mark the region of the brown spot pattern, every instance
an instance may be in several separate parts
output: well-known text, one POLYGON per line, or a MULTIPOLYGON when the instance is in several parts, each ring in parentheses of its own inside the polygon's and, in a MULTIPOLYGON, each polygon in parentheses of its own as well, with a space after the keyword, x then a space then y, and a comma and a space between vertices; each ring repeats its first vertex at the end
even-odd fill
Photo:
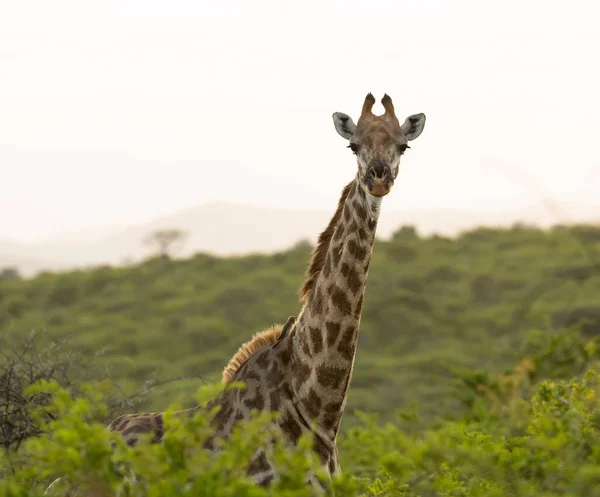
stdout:
POLYGON ((328 254, 325 261, 323 268, 323 275, 327 278, 328 278, 330 274, 332 269, 331 254, 328 254))
POLYGON ((350 314, 352 311, 351 304, 346 295, 337 285, 333 284, 330 288, 330 292, 332 304, 340 310, 344 314, 350 314))
POLYGON ((336 229, 333 238, 333 240, 336 241, 340 240, 344 234, 345 230, 343 225, 341 223, 336 229))
POLYGON ((352 293, 356 295, 358 291, 362 288, 363 280, 353 266, 349 272, 347 276, 348 285, 352 293))
MULTIPOLYGON (((328 469, 331 474, 335 473, 337 469, 337 457, 335 454, 330 457, 330 458, 328 466, 328 469)), ((337 448, 336 446, 336 450, 337 452, 337 448)))
POLYGON ((323 297, 322 292, 320 288, 317 288, 315 292, 313 292, 312 298, 313 302, 312 303, 312 307, 315 313, 317 314, 321 314, 323 309, 323 297))
MULTIPOLYGON (((357 192, 357 191, 358 186, 356 181, 353 181, 351 186, 350 189, 349 195, 352 196, 357 192)), ((362 191, 362 189, 358 189, 360 191, 362 191)))
POLYGON ((335 413, 327 413, 323 416, 322 423, 326 429, 332 429, 336 427, 339 418, 339 414, 335 413))
POLYGON ((284 366, 288 365, 291 359, 292 353, 292 348, 293 344, 291 339, 288 339, 287 342, 284 347, 282 347, 278 350, 278 354, 279 358, 284 366))
POLYGON ((233 413, 233 409, 231 406, 227 406, 227 407, 220 409, 217 415, 217 417, 224 420, 229 418, 232 414, 233 413))
POLYGON ((251 462, 248 467, 248 474, 251 475, 269 470, 270 466, 267 460, 266 455, 262 450, 251 462))
POLYGON ((274 411, 279 410, 280 406, 280 397, 279 392, 275 390, 270 393, 270 409, 274 411))
POLYGON ((335 343, 339 335, 341 329, 340 324, 330 321, 326 321, 327 337, 327 343, 328 347, 332 347, 335 343))
POLYGON ((343 212, 345 221, 348 222, 350 221, 351 217, 351 213, 348 207, 345 207, 343 212))
POLYGON ((321 333, 321 329, 317 327, 310 327, 310 336, 312 343, 312 350, 314 354, 318 354, 323 348, 323 338, 321 333))
POLYGON ((326 405, 323 410, 327 413, 331 414, 333 413, 334 414, 339 412, 341 408, 341 403, 337 402, 331 402, 326 405))
POLYGON ((361 262, 365 259, 367 251, 366 248, 363 247, 358 244, 354 240, 350 240, 348 243, 348 248, 351 254, 354 254, 355 258, 360 262, 361 262))
POLYGON ((341 258, 342 250, 339 249, 343 248, 339 245, 334 247, 333 248, 331 255, 331 259, 334 267, 338 267, 341 258))
POLYGON ((274 480, 274 476, 273 474, 269 474, 263 478, 259 483, 259 485, 264 486, 269 486, 274 480))
POLYGON ((296 443, 298 439, 302 433, 302 428, 299 422, 288 413, 287 413, 282 421, 281 425, 280 425, 282 429, 288 436, 293 443, 296 443))
POLYGON ((329 465, 329 463, 331 455, 329 449, 321 442, 317 440, 316 439, 314 446, 314 450, 319 457, 321 461, 324 465, 329 465))
POLYGON ((320 412, 321 408, 321 400, 314 390, 311 388, 309 392, 307 397, 303 399, 303 404, 306 411, 311 420, 317 417, 320 412))
POLYGON ((267 368, 270 362, 269 359, 269 350, 265 350, 259 354, 256 360, 257 365, 262 368, 265 369, 267 368))
POLYGON ((260 377, 258 373, 256 372, 250 371, 252 372, 248 372, 245 377, 244 380, 247 384, 248 381, 259 381, 260 379, 260 377))
POLYGON ((342 265, 341 270, 340 270, 343 276, 347 277, 349 273, 350 269, 350 267, 348 263, 344 262, 342 265))
POLYGON ((353 326, 348 326, 345 330, 339 343, 338 347, 338 351, 342 357, 349 361, 353 359, 355 351, 356 341, 356 328, 353 326))
POLYGON ((251 398, 245 400, 245 405, 250 409, 255 409, 262 410, 264 407, 264 400, 262 396, 263 395, 256 395, 255 397, 251 398))
POLYGON ((356 308, 355 314, 357 317, 361 315, 363 303, 363 299, 364 295, 361 295, 359 298, 356 308))
POLYGON ((347 369, 328 366, 322 365, 317 368, 317 378, 319 382, 323 387, 333 389, 338 389, 342 381, 347 374, 348 373, 347 369))
POLYGON ((359 219, 363 221, 367 219, 367 215, 366 210, 362 204, 356 200, 353 202, 353 206, 359 218, 359 219))
POLYGON ((312 355, 311 354, 310 349, 308 342, 305 341, 303 344, 302 349, 303 353, 308 356, 312 355))
POLYGON ((358 260, 363 261, 364 261, 367 256, 368 255, 370 250, 370 246, 364 247, 360 246, 357 250, 357 252, 356 256, 358 260))
POLYGON ((307 381, 310 376, 311 372, 311 367, 305 363, 299 362, 296 368, 294 379, 296 385, 299 386, 303 384, 307 381))

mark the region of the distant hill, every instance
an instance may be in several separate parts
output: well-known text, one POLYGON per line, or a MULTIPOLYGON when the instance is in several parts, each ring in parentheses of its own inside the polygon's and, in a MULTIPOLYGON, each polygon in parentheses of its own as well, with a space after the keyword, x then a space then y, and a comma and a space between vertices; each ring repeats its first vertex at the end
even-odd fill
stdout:
MULTIPOLYGON (((57 270, 103 264, 119 264, 138 261, 150 255, 151 249, 142 242, 149 233, 162 228, 177 228, 189 233, 184 248, 179 255, 184 256, 201 251, 223 256, 245 254, 251 252, 271 253, 283 250, 302 240, 314 241, 327 223, 333 211, 318 210, 281 209, 216 202, 211 202, 164 216, 139 225, 115 228, 111 234, 107 226, 86 228, 83 232, 62 235, 50 242, 35 244, 25 244, 0 240, 0 268, 9 266, 17 267, 22 274, 30 275, 43 270, 57 270)), ((382 211, 377 235, 385 240, 402 225, 414 225, 422 235, 436 233, 448 236, 482 225, 506 227, 517 222, 546 226, 567 221, 539 206, 511 212, 477 212, 445 210, 382 211)), ((580 222, 592 222, 600 219, 600 212, 586 207, 574 205, 567 208, 571 219, 580 222)))

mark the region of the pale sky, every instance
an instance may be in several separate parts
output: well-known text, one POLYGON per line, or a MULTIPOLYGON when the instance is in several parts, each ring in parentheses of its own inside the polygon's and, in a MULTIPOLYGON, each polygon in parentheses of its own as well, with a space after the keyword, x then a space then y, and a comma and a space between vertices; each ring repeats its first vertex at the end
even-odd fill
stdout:
POLYGON ((5 1, 0 8, 0 237, 32 242, 63 232, 103 225, 126 225, 213 200, 281 207, 305 207, 334 210, 340 190, 355 175, 356 163, 344 140, 335 131, 330 114, 341 110, 357 119, 366 93, 391 94, 399 119, 421 111, 428 117, 425 129, 405 155, 395 189, 384 201, 384 209, 441 208, 479 210, 505 210, 541 202, 535 192, 520 181, 536 184, 557 201, 600 206, 600 63, 600 8, 595 1, 432 1, 282 0, 178 1, 106 0, 101 1, 5 1))

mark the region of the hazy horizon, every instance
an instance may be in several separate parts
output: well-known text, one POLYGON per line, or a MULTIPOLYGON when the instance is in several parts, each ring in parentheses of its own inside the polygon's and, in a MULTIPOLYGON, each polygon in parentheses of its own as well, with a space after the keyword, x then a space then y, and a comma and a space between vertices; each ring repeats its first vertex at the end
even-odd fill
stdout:
MULTIPOLYGON (((398 209, 383 209, 381 216, 385 227, 379 226, 377 234, 378 238, 386 238, 394 231, 404 225, 414 226, 425 235, 436 233, 445 236, 456 236, 463 230, 474 229, 478 226, 505 227, 522 222, 544 228, 564 223, 591 223, 600 222, 600 212, 585 203, 575 201, 560 205, 549 199, 546 203, 542 199, 527 206, 509 206, 493 210, 483 211, 467 207, 446 209, 422 207, 398 209), (441 229, 432 229, 429 221, 423 227, 422 220, 438 215, 455 221, 441 229), (404 224, 401 219, 397 224, 390 224, 390 220, 399 217, 407 219, 404 224)), ((92 245, 97 242, 104 242, 112 237, 125 233, 132 229, 139 230, 157 228, 182 228, 186 234, 199 234, 203 226, 190 226, 190 218, 197 217, 199 211, 217 212, 223 208, 241 213, 251 210, 268 211, 278 215, 289 213, 299 214, 309 218, 316 214, 321 220, 321 224, 316 225, 308 238, 316 238, 326 224, 334 210, 335 204, 329 209, 325 207, 313 207, 275 206, 257 203, 243 203, 225 200, 212 200, 206 202, 129 222, 117 222, 85 226, 75 226, 70 229, 54 232, 46 237, 40 237, 34 240, 23 240, 7 237, 0 237, 0 242, 14 243, 20 246, 41 247, 58 244, 64 246, 85 244, 92 245)), ((249 222, 249 216, 245 213, 243 222, 249 222)), ((227 226, 221 225, 221 229, 227 229, 227 226)), ((443 223, 432 223, 436 226, 443 223)))
POLYGON ((421 111, 428 115, 425 130, 405 156, 395 188, 384 202, 384 210, 447 209, 486 212, 514 210, 542 202, 545 195, 559 203, 600 207, 600 154, 595 144, 600 122, 600 70, 594 62, 600 37, 596 24, 600 8, 591 2, 508 1, 493 5, 476 1, 424 2, 309 1, 292 5, 276 1, 164 4, 127 0, 92 4, 73 1, 7 3, 0 18, 0 212, 0 238, 33 243, 85 227, 117 227, 140 223, 213 200, 280 208, 334 209, 340 190, 357 169, 344 140, 335 133, 330 114, 342 110, 357 119, 365 94, 372 91, 379 101, 385 91, 392 96, 399 118, 421 111))

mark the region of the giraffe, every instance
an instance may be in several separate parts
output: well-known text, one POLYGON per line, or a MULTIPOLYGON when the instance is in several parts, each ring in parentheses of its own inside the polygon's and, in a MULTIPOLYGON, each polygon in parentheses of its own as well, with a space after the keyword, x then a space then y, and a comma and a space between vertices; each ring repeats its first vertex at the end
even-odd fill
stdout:
MULTIPOLYGON (((386 113, 377 117, 372 113, 375 97, 369 92, 364 101, 360 117, 356 124, 348 114, 337 112, 332 115, 336 132, 349 142, 348 148, 355 154, 358 168, 354 178, 343 188, 336 210, 327 227, 321 233, 312 255, 300 293, 302 307, 297 317, 290 317, 284 326, 275 326, 258 334, 240 348, 223 371, 223 382, 243 382, 246 388, 224 390, 215 401, 221 407, 213 419, 217 437, 226 437, 239 420, 248 419, 253 409, 274 411, 279 414, 275 422, 291 447, 304 432, 313 437, 315 451, 325 472, 331 476, 340 472, 336 441, 345 407, 354 365, 365 288, 382 198, 389 193, 398 175, 401 157, 409 147, 407 143, 420 136, 425 124, 425 114, 412 114, 400 125, 391 99, 386 93, 381 101, 386 113)), ((107 427, 123 435, 128 443, 134 444, 138 434, 152 432, 158 443, 162 436, 162 413, 122 415, 107 427)), ((278 477, 264 448, 256 453, 249 462, 248 473, 258 485, 268 485, 278 477)), ((314 475, 309 475, 307 482, 323 489, 327 486, 314 475)), ((193 413, 196 408, 181 413, 193 413)))
MULTIPOLYGON (((285 337, 295 321, 295 316, 290 316, 284 325, 275 325, 253 335, 252 339, 240 346, 223 370, 222 375, 222 383, 226 384, 231 381, 241 366, 257 351, 274 344, 285 337)), ((149 433, 153 435, 152 442, 160 442, 163 435, 163 412, 124 414, 112 421, 107 427, 108 431, 119 433, 128 445, 133 446, 138 440, 140 434, 149 433)), ((192 416, 199 408, 208 406, 194 406, 194 407, 174 412, 174 416, 178 417, 192 416)))

